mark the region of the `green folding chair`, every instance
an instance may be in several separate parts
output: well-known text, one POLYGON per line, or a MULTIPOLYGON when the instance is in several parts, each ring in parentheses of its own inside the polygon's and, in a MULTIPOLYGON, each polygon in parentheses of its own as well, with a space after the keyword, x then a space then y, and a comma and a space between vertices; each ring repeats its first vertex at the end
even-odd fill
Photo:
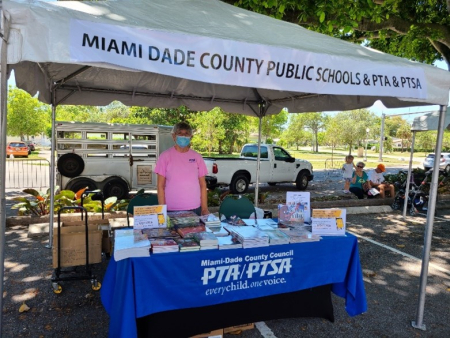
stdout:
POLYGON ((130 214, 134 216, 134 207, 137 206, 145 206, 158 205, 158 199, 157 194, 149 193, 142 193, 144 194, 139 194, 132 198, 129 203, 127 209, 127 224, 129 228, 130 226, 129 218, 130 214))
POLYGON ((240 196, 240 199, 233 196, 228 195, 222 202, 219 207, 219 218, 222 214, 227 218, 231 216, 237 216, 242 219, 248 219, 253 212, 256 217, 256 211, 254 205, 248 198, 244 196, 240 196))

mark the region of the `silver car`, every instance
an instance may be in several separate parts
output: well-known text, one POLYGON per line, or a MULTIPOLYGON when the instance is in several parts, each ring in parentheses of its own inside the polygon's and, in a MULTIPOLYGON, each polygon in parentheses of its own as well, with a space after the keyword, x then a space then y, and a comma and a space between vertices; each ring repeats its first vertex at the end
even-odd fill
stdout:
MULTIPOLYGON (((441 153, 441 155, 439 167, 440 169, 444 169, 447 173, 450 173, 450 153, 441 153)), ((435 154, 431 153, 432 154, 428 154, 423 163, 423 166, 425 170, 429 170, 429 169, 433 168, 434 164, 435 154)))

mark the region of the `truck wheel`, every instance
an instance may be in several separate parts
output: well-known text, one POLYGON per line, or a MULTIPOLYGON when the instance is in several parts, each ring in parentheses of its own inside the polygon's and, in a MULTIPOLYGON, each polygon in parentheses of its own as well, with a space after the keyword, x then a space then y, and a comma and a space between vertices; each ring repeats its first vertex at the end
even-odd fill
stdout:
POLYGON ((79 155, 72 153, 68 153, 63 155, 58 159, 57 164, 58 171, 64 176, 72 178, 78 176, 83 172, 85 165, 83 159, 79 155))
POLYGON ((129 191, 128 186, 123 180, 119 178, 115 178, 110 180, 106 182, 103 188, 103 193, 105 197, 106 198, 110 197, 115 196, 119 199, 123 199, 128 197, 128 195, 129 191))
POLYGON ((248 189, 249 185, 249 179, 243 174, 236 174, 233 178, 230 185, 230 189, 233 194, 241 194, 245 193, 248 189))
POLYGON ((97 189, 96 183, 92 180, 87 178, 79 178, 73 180, 69 182, 66 188, 68 190, 70 190, 76 193, 80 190, 85 188, 88 187, 87 191, 88 190, 93 190, 97 189))
POLYGON ((275 186, 276 184, 276 182, 268 182, 268 185, 271 186, 275 186))
POLYGON ((307 171, 301 171, 298 175, 296 181, 296 188, 299 190, 304 190, 307 188, 308 184, 308 175, 307 171))

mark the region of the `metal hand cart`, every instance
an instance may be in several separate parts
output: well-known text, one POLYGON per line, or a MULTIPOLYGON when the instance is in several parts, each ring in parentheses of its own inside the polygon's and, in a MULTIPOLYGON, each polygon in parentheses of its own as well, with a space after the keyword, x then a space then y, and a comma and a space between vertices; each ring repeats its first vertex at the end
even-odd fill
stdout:
POLYGON ((51 280, 54 294, 60 294, 62 291, 62 286, 58 283, 62 281, 81 280, 90 280, 91 284, 92 290, 97 291, 101 289, 101 283, 97 280, 95 275, 92 273, 91 266, 89 262, 89 239, 88 216, 87 210, 83 207, 77 206, 69 206, 63 207, 58 211, 58 222, 57 245, 57 266, 54 271, 54 273, 51 280), (86 256, 85 273, 75 274, 71 273, 66 275, 61 269, 61 212, 65 210, 71 210, 79 210, 82 216, 84 215, 85 237, 85 250, 86 256))

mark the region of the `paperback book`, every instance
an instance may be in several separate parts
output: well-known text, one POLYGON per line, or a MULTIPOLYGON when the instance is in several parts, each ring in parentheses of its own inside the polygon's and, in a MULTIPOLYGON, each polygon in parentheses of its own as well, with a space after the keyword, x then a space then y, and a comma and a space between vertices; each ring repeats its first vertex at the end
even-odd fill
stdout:
POLYGON ((237 249, 242 248, 242 243, 241 243, 234 237, 230 235, 226 236, 220 237, 218 239, 218 246, 219 250, 233 249, 237 249))
POLYGON ((182 237, 185 238, 192 238, 195 233, 205 232, 206 230, 205 225, 201 224, 201 225, 186 227, 176 228, 177 233, 182 237))
POLYGON ((170 219, 172 226, 176 228, 184 227, 195 226, 199 224, 200 218, 197 214, 191 211, 169 211, 171 212, 167 212, 167 214, 170 219))
POLYGON ((150 239, 152 251, 153 254, 161 253, 174 252, 178 252, 179 248, 177 243, 174 239, 170 238, 166 238, 168 239, 150 239))
POLYGON ((143 234, 140 230, 128 229, 117 229, 114 233, 114 259, 117 261, 127 258, 134 257, 146 257, 150 256, 150 243, 148 239, 147 235, 143 234))
POLYGON ((242 226, 228 225, 224 228, 234 237, 238 239, 238 241, 242 243, 243 248, 248 248, 269 246, 269 239, 268 235, 264 232, 252 226, 242 226))
POLYGON ((200 246, 211 246, 218 245, 218 240, 216 236, 212 233, 208 232, 205 231, 205 232, 194 233, 193 236, 194 239, 198 242, 200 246))
POLYGON ((196 251, 200 250, 200 245, 192 238, 180 238, 176 240, 176 241, 179 247, 179 251, 181 252, 190 251, 196 251))
POLYGON ((142 233, 147 235, 149 239, 150 238, 177 238, 181 236, 174 230, 164 228, 148 229, 150 228, 146 229, 142 229, 142 233))

